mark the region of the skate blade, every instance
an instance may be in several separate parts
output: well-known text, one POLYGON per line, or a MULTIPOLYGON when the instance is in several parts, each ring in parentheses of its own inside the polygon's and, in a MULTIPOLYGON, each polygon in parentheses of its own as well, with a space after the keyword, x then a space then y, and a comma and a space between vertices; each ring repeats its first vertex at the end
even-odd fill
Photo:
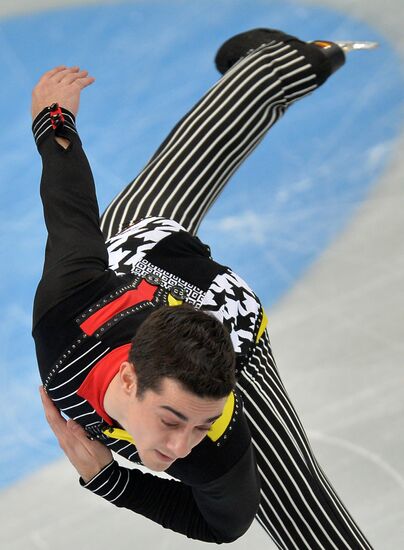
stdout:
POLYGON ((344 52, 348 52, 358 50, 371 50, 379 47, 379 43, 370 41, 335 41, 334 43, 338 45, 344 52))

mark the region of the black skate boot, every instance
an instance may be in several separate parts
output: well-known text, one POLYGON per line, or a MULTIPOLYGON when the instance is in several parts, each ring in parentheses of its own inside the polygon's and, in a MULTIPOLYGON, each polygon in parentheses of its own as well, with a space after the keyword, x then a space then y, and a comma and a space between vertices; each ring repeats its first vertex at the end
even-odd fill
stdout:
POLYGON ((305 42, 293 36, 278 30, 270 29, 260 29, 255 29, 236 35, 225 42, 219 49, 215 58, 215 63, 218 70, 223 74, 240 59, 244 57, 259 46, 273 42, 285 43, 289 44, 305 57, 315 68, 317 76, 317 84, 320 85, 332 74, 345 64, 345 52, 360 49, 370 49, 376 47, 378 43, 372 42, 334 42, 323 40, 318 40, 311 42, 305 42))

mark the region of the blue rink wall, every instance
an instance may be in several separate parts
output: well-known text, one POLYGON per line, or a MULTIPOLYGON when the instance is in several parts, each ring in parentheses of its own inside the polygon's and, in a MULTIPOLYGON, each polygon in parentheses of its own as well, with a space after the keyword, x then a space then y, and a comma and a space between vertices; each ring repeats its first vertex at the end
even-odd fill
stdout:
POLYGON ((140 170, 173 125, 218 78, 212 61, 219 45, 232 34, 255 27, 281 28, 304 39, 362 39, 379 41, 382 48, 371 53, 352 53, 345 68, 311 97, 294 106, 237 173, 201 226, 200 237, 211 245, 214 257, 232 267, 252 286, 269 310, 344 228, 384 170, 402 118, 402 75, 398 72, 399 62, 391 44, 368 26, 336 12, 284 2, 232 0, 207 0, 203 2, 169 1, 146 1, 112 6, 59 10, 6 20, 0 23, 0 66, 3 84, 0 90, 1 223, 1 283, 0 412, 3 425, 0 458, 0 488, 8 485, 61 454, 42 416, 37 389, 39 382, 31 333, 31 302, 41 271, 45 234, 39 195, 40 162, 30 132, 29 109, 31 89, 43 71, 60 64, 79 64, 98 79, 83 95, 78 127, 94 172, 101 210, 140 170))

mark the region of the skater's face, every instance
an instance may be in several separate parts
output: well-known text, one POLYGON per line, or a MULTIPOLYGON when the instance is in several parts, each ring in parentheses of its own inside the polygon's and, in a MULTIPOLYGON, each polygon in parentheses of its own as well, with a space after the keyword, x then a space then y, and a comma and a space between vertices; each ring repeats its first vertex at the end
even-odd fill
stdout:
POLYGON ((146 390, 140 398, 136 396, 136 385, 134 385, 129 404, 125 428, 133 438, 143 464, 150 469, 156 471, 163 471, 170 467, 175 460, 187 456, 191 451, 206 435, 214 421, 221 416, 226 402, 226 398, 217 399, 207 398, 202 398, 184 389, 176 380, 164 378, 161 385, 161 389, 158 393, 152 390, 146 390))

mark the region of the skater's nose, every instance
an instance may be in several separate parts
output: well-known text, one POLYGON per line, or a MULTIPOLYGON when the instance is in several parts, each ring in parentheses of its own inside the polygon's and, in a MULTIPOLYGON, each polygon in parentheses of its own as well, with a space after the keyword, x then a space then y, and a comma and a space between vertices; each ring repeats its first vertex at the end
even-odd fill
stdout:
POLYGON ((186 457, 191 451, 194 445, 193 444, 192 432, 188 429, 185 428, 181 429, 177 429, 175 432, 171 434, 169 439, 167 442, 167 449, 169 456, 170 456, 176 459, 186 457))

